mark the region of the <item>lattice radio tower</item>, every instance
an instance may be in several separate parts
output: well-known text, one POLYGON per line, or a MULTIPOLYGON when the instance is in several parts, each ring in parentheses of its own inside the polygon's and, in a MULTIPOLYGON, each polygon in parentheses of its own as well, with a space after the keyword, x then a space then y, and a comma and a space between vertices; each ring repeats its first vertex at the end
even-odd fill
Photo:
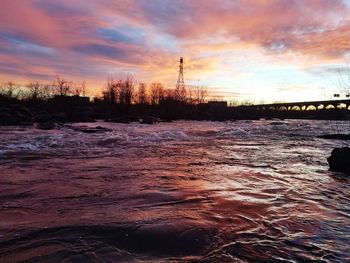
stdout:
POLYGON ((176 99, 181 101, 185 100, 186 96, 186 91, 184 79, 183 61, 183 57, 180 57, 179 70, 178 80, 177 81, 175 93, 175 97, 176 99))

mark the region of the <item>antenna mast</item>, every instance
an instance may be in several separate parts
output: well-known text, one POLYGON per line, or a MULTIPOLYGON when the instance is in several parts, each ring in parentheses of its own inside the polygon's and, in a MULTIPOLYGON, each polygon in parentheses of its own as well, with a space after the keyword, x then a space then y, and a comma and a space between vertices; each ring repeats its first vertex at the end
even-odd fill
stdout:
POLYGON ((183 68, 183 57, 180 57, 179 69, 179 73, 177 82, 175 92, 175 99, 180 101, 184 101, 186 97, 186 91, 184 79, 183 68))

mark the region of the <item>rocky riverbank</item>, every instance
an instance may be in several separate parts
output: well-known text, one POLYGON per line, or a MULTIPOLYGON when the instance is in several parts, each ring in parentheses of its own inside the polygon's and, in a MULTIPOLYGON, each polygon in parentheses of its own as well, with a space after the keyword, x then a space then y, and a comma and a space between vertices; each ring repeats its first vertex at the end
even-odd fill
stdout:
POLYGON ((134 117, 123 114, 119 114, 113 117, 107 117, 103 118, 103 116, 96 115, 92 107, 86 108, 75 108, 74 111, 57 110, 48 110, 44 108, 32 108, 17 104, 8 104, 8 105, 0 107, 0 125, 5 126, 29 126, 36 125, 37 128, 47 130, 57 128, 67 122, 93 122, 97 119, 103 119, 109 122, 124 123, 139 122, 143 124, 154 124, 159 123, 162 119, 151 116, 134 117))

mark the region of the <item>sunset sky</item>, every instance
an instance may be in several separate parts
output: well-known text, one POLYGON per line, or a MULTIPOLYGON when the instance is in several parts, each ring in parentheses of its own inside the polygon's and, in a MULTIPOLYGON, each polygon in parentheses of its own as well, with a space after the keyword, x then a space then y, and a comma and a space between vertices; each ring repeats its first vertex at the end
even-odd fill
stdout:
POLYGON ((207 85, 211 92, 230 100, 263 102, 329 99, 334 92, 339 92, 338 84, 339 72, 344 72, 350 60, 350 0, 90 0, 0 0, 0 83, 11 80, 23 83, 33 80, 44 81, 51 81, 57 73, 66 78, 76 82, 86 80, 90 95, 98 94, 108 77, 121 78, 128 73, 134 74, 136 80, 148 83, 161 82, 170 88, 176 85, 179 56, 183 56, 185 63, 185 83, 207 85))

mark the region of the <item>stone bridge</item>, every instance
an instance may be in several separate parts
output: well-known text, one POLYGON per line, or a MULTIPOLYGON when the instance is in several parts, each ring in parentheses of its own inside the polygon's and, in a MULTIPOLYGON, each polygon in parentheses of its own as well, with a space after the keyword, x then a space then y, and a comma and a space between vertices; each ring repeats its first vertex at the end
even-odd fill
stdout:
POLYGON ((269 110, 276 110, 280 111, 287 110, 287 111, 294 110, 313 110, 332 109, 330 108, 337 109, 349 109, 350 105, 350 99, 345 99, 347 100, 339 100, 317 101, 299 102, 283 103, 263 104, 247 106, 250 108, 255 108, 255 109, 260 111, 269 110))

